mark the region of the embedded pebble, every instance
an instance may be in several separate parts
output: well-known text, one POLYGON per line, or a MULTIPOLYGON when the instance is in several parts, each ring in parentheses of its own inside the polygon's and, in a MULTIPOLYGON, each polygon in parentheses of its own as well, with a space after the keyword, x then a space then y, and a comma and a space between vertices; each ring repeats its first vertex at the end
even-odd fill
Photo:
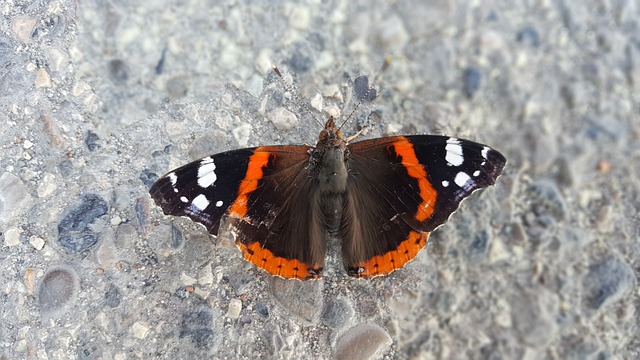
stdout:
POLYGON ((251 125, 247 123, 245 123, 234 128, 232 131, 233 136, 241 147, 246 147, 248 144, 249 138, 251 135, 253 130, 251 125))
POLYGON ((149 333, 150 329, 145 323, 138 321, 131 326, 129 333, 134 337, 138 339, 144 339, 147 335, 149 333))
POLYGON ((36 281, 35 280, 36 271, 34 269, 28 268, 30 269, 26 269, 24 274, 23 279, 24 284, 27 291, 27 295, 31 295, 34 293, 35 285, 36 281))
POLYGON ((270 49, 266 48, 262 48, 258 53, 258 54, 254 61, 254 67, 260 74, 264 75, 271 71, 272 71, 272 66, 274 65, 271 59, 272 54, 270 49))
POLYGON ((334 354, 336 359, 341 360, 347 360, 372 359, 391 344, 392 340, 388 333, 378 325, 372 324, 360 324, 346 331, 338 340, 334 354))
POLYGON ((45 244, 45 242, 42 238, 34 236, 29 239, 29 243, 37 250, 42 250, 45 244))
POLYGON ((45 49, 45 56, 47 57, 49 66, 52 71, 57 72, 61 72, 66 69, 69 61, 68 56, 65 52, 57 48, 51 47, 45 49))
POLYGON ((281 304, 284 309, 292 314, 297 316, 306 321, 314 324, 318 322, 323 308, 323 298, 321 290, 321 282, 315 281, 308 281, 304 282, 294 281, 273 277, 271 281, 270 289, 275 299, 281 304))
POLYGON ((311 15, 310 10, 307 6, 294 5, 291 3, 286 3, 285 8, 285 12, 289 21, 289 24, 292 28, 300 30, 305 30, 309 28, 311 20, 311 15))
POLYGON ((89 150, 93 152, 101 147, 99 143, 97 142, 100 140, 99 136, 95 133, 89 130, 86 135, 85 142, 86 145, 89 150))
POLYGON ((290 111, 282 107, 278 107, 267 114, 267 118, 273 123, 278 130, 289 130, 295 128, 298 124, 298 120, 296 116, 290 111))
POLYGON ((22 143, 24 149, 30 149, 34 145, 30 140, 26 139, 25 141, 24 139, 23 145, 22 143))
POLYGON ((559 309, 559 300, 557 295, 543 288, 525 290, 512 296, 510 303, 512 321, 517 334, 524 343, 533 348, 544 349, 555 337, 558 330, 558 325, 556 320, 559 309))
POLYGON ((99 196, 94 194, 85 194, 82 198, 81 203, 69 210, 58 225, 59 241, 64 248, 71 252, 80 253, 90 249, 98 242, 98 235, 89 227, 94 221, 107 213, 108 207, 106 201, 99 196))
POLYGON ((38 294, 38 298, 41 310, 44 315, 54 315, 60 310, 74 301, 79 290, 79 281, 76 272, 72 269, 66 266, 57 266, 48 270, 44 276, 39 287, 38 294))
POLYGON ((20 238, 21 230, 18 228, 10 228, 5 231, 4 238, 4 246, 11 247, 16 246, 20 244, 20 238))
POLYGON ((585 290, 585 300, 587 307, 597 310, 619 301, 624 297, 632 292, 637 286, 637 279, 633 269, 625 262, 620 258, 612 256, 596 264, 592 265, 583 280, 583 286, 585 290))
POLYGON ((378 40, 384 49, 389 52, 399 51, 406 45, 410 38, 410 37, 401 18, 400 17, 391 15, 389 16, 377 27, 378 31, 378 40))
POLYGON ((354 311, 350 304, 343 299, 339 298, 337 299, 329 300, 326 304, 321 315, 321 319, 322 323, 330 327, 335 329, 343 326, 347 321, 353 317, 354 311))
POLYGON ((18 214, 31 198, 24 185, 21 179, 9 172, 5 172, 0 177, 0 222, 9 222, 9 220, 18 214))
POLYGON ((52 86, 50 75, 48 73, 44 68, 39 68, 36 75, 35 84, 36 88, 48 88, 52 86))
POLYGON ((242 309, 242 301, 239 299, 231 299, 229 303, 228 309, 226 314, 225 316, 233 319, 237 319, 239 316, 242 309))
POLYGON ((116 285, 112 284, 111 283, 105 295, 105 302, 107 306, 111 308, 115 308, 118 307, 121 302, 122 296, 121 292, 116 285))
POLYGON ((58 188, 55 179, 55 175, 50 173, 46 173, 42 178, 41 182, 38 184, 37 193, 40 198, 46 197, 51 195, 58 188))
POLYGON ((37 21, 36 19, 28 16, 18 16, 13 19, 11 26, 11 31, 16 39, 23 42, 26 42, 30 40, 37 21))
POLYGON ((476 92, 480 89, 482 78, 482 72, 477 67, 471 66, 464 70, 463 77, 464 92, 469 99, 474 96, 476 92))
POLYGON ((540 46, 540 36, 536 29, 531 26, 526 26, 518 32, 516 37, 517 41, 526 45, 532 47, 536 48, 540 46))
POLYGON ((208 310, 198 310, 183 314, 183 318, 180 333, 180 337, 189 337, 194 345, 199 349, 209 349, 214 345, 215 341, 213 330, 211 328, 213 321, 212 313, 208 310))

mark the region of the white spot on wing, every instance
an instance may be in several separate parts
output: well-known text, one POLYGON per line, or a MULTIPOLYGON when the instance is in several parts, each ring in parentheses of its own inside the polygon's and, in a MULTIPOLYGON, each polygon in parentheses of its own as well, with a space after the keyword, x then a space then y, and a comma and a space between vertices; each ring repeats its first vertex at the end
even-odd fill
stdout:
POLYGON ((171 184, 174 188, 177 182, 177 174, 176 176, 175 172, 172 172, 167 175, 167 176, 170 181, 171 184))
POLYGON ((464 172, 459 172, 456 176, 454 180, 455 184, 462 188, 465 188, 465 186, 470 179, 469 175, 464 172))
POLYGON ((489 147, 485 146, 484 146, 481 152, 481 154, 483 158, 488 160, 488 154, 491 149, 489 147))
POLYGON ((215 172, 216 166, 211 157, 207 157, 202 160, 198 169, 198 185, 203 188, 207 188, 214 184, 217 179, 217 176, 215 172))
POLYGON ((217 201, 215 205, 217 207, 222 207, 223 203, 223 201, 217 201))
POLYGON ((187 203, 188 201, 188 200, 185 196, 181 196, 180 199, 183 203, 187 203))
POLYGON ((478 170, 476 170, 473 174, 474 177, 478 177, 479 176, 481 172, 478 170))
POLYGON ((210 202, 209 201, 206 197, 205 195, 201 194, 199 195, 193 199, 192 204, 194 206, 198 209, 202 211, 204 211, 208 206, 210 202))
POLYGON ((458 139, 454 138, 450 138, 446 141, 447 145, 445 147, 446 154, 445 158, 448 163, 454 166, 460 166, 464 161, 463 153, 462 148, 458 139))
POLYGON ((449 181, 443 180, 442 182, 442 186, 444 187, 448 187, 449 185, 449 181))

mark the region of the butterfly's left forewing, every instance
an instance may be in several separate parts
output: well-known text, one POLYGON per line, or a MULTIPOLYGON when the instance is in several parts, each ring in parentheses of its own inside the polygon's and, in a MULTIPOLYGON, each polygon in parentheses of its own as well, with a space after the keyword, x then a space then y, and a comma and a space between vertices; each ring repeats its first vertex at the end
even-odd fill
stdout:
POLYGON ((211 234, 217 235, 223 217, 227 217, 230 230, 245 259, 274 275, 289 278, 307 279, 319 277, 324 261, 326 241, 313 202, 317 197, 308 169, 309 157, 309 146, 267 146, 263 147, 235 150, 213 155, 186 165, 163 176, 150 189, 151 196, 167 215, 186 216, 205 225, 211 234))
POLYGON ((459 206, 461 201, 476 190, 492 185, 501 173, 506 161, 502 154, 484 145, 470 141, 443 136, 420 135, 416 136, 401 136, 367 140, 349 145, 349 178, 344 201, 343 220, 340 230, 343 246, 343 257, 346 269, 352 276, 367 277, 387 274, 401 267, 414 258, 426 244, 430 232, 445 222, 459 206))

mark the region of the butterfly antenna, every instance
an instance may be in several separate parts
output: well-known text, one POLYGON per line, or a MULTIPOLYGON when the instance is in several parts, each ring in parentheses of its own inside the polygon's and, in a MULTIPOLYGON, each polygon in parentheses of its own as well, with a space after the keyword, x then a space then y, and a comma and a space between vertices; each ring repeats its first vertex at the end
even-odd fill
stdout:
POLYGON ((324 123, 318 119, 318 118, 314 113, 312 108, 306 103, 301 100, 298 89, 296 88, 294 84, 289 84, 285 81, 284 77, 276 65, 272 65, 273 70, 278 76, 284 85, 285 90, 291 94, 293 102, 299 107, 297 108, 302 108, 305 112, 310 114, 318 124, 322 127, 324 127, 324 123))
POLYGON ((358 99, 358 101, 352 110, 338 128, 341 129, 353 116, 359 108, 364 102, 373 100, 377 94, 374 86, 377 82, 382 73, 390 66, 393 58, 389 55, 385 57, 383 64, 380 69, 375 76, 370 86, 368 86, 366 91, 358 99))

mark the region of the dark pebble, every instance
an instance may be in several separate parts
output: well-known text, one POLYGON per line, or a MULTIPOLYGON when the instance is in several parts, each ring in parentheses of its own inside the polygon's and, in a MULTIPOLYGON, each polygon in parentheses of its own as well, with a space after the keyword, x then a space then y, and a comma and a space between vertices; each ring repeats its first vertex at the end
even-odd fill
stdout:
POLYGON ((632 268, 624 261, 616 257, 610 257, 590 267, 583 284, 585 289, 586 305, 590 308, 596 310, 620 300, 637 287, 637 279, 632 268))
POLYGON ((88 131, 85 139, 85 143, 88 149, 93 152, 101 147, 97 142, 100 140, 99 136, 95 133, 91 131, 88 131))
POLYGON ((52 315, 63 308, 74 300, 79 289, 79 283, 77 275, 72 269, 65 267, 54 267, 47 272, 43 278, 39 288, 38 295, 41 311, 46 315, 52 315))
POLYGON ((368 102, 372 101, 376 98, 377 94, 376 90, 369 87, 369 81, 367 76, 358 76, 354 81, 354 88, 353 90, 355 94, 357 101, 362 102, 368 102))
POLYGON ((266 317, 269 316, 269 311, 268 307, 264 304, 260 303, 257 303, 255 306, 256 311, 260 314, 266 317))
POLYGON ((57 167, 59 172, 62 176, 63 177, 68 177, 71 173, 73 169, 73 164, 71 160, 67 159, 63 159, 58 165, 57 167))
POLYGON ((517 33, 517 41, 528 46, 534 47, 536 48, 540 46, 540 38, 539 34, 537 30, 531 26, 526 26, 517 33))
POLYGON ((146 187, 149 188, 156 182, 159 177, 156 173, 153 172, 146 168, 144 168, 141 173, 139 177, 139 178, 146 187))
POLYGON ((342 299, 336 299, 327 302, 323 311, 321 318, 322 323, 332 328, 340 328, 353 316, 354 312, 351 306, 347 302, 342 299))
POLYGON ((478 262, 485 259, 488 251, 490 240, 489 234, 486 230, 482 230, 474 235, 472 241, 469 245, 466 250, 466 254, 469 259, 474 262, 478 262))
POLYGON ((108 206, 106 201, 97 195, 93 194, 84 195, 80 204, 68 211, 58 225, 59 243, 69 251, 79 253, 87 250, 96 244, 98 237, 89 227, 96 219, 106 214, 108 210, 108 206))
POLYGON ((468 98, 473 97, 480 87, 482 78, 482 73, 478 68, 471 66, 464 70, 463 76, 464 92, 468 98))
POLYGON ((119 59, 113 59, 108 64, 108 72, 111 78, 115 83, 120 84, 126 84, 129 77, 129 71, 128 67, 124 61, 119 59))
POLYGON ((116 308, 120 304, 122 297, 122 295, 118 287, 113 284, 112 283, 109 287, 109 288, 105 294, 106 305, 111 308, 116 308))

